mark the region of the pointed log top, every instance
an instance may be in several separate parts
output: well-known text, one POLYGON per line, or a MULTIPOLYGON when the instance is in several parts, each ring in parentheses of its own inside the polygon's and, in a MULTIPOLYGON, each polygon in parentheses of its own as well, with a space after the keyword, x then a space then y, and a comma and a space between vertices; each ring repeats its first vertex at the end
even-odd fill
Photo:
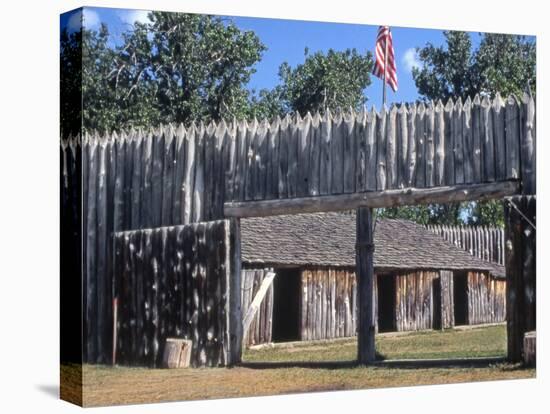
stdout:
POLYGON ((392 103, 390 107, 389 112, 392 116, 393 115, 397 114, 398 110, 397 105, 394 103, 392 103))
POLYGON ((424 114, 426 108, 425 107, 424 102, 421 101, 417 106, 417 113, 421 115, 424 114))
POLYGON ((313 123, 316 125, 318 125, 321 121, 322 116, 321 115, 319 111, 320 110, 316 110, 314 114, 313 115, 313 123))
POLYGON ((343 114, 343 118, 346 123, 349 123, 354 121, 355 119, 355 115, 353 111, 350 106, 349 111, 347 109, 343 114))
POLYGON ((515 94, 510 94, 507 99, 506 103, 509 105, 517 105, 519 102, 515 94))
POLYGON ((454 103, 452 99, 453 98, 448 98, 447 103, 445 105, 445 110, 447 111, 451 111, 454 107, 454 103))
POLYGON ((408 111, 407 107, 405 103, 401 102, 400 106, 399 104, 398 113, 400 114, 407 113, 408 111))
POLYGON ((435 106, 435 110, 439 112, 443 111, 444 110, 444 106, 442 100, 440 99, 438 99, 435 106))
POLYGON ((493 104, 495 107, 499 107, 504 106, 504 101, 502 97, 498 91, 495 95, 495 97, 493 100, 493 104))
POLYGON ((481 101, 479 94, 477 94, 474 96, 473 103, 475 105, 479 105, 481 101))
POLYGON ((205 127, 204 120, 201 119, 199 125, 199 129, 201 133, 204 133, 205 127))
POLYGON ((178 138, 184 138, 186 134, 186 130, 183 124, 183 123, 180 122, 176 127, 175 129, 175 133, 178 138))
POLYGON ((328 107, 324 113, 323 120, 327 121, 328 123, 332 118, 332 113, 328 107))
POLYGON ((212 135, 216 130, 217 126, 215 120, 211 120, 206 126, 205 130, 208 135, 212 135))
POLYGON ((462 106, 462 101, 461 97, 458 97, 458 99, 456 99, 455 106, 453 107, 458 108, 460 108, 461 109, 463 105, 462 106))
POLYGON ((466 101, 465 99, 464 106, 463 104, 464 109, 469 109, 471 106, 472 102, 470 96, 467 96, 466 101))
POLYGON ((491 103, 490 104, 490 100, 487 94, 484 94, 481 100, 481 104, 480 105, 485 108, 489 107, 491 103))

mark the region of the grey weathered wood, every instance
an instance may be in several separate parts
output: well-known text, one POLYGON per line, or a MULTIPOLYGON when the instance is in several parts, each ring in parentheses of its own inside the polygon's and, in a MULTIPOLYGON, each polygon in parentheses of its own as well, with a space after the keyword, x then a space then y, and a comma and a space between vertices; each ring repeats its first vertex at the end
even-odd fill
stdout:
POLYGON ((398 187, 397 183, 398 175, 397 170, 398 166, 397 151, 397 107, 393 104, 387 117, 387 128, 386 151, 386 161, 387 183, 387 188, 393 189, 398 187))
POLYGON ((434 108, 434 149, 435 153, 434 168, 434 181, 433 185, 439 186, 440 185, 446 185, 445 176, 445 149, 446 149, 444 117, 444 107, 440 99, 438 100, 434 108))
POLYGON ((472 143, 473 155, 472 153, 473 161, 473 182, 478 182, 487 181, 482 179, 483 160, 482 145, 481 104, 479 96, 477 93, 473 100, 472 113, 472 143))
POLYGON ((162 128, 162 132, 164 136, 164 145, 165 143, 164 153, 163 170, 162 174, 163 188, 161 210, 161 225, 168 225, 172 223, 172 209, 174 204, 173 199, 174 168, 175 152, 175 131, 172 125, 169 125, 162 128))
POLYGON ((311 196, 316 196, 320 194, 320 177, 321 173, 320 169, 321 161, 321 144, 322 137, 320 128, 321 118, 319 112, 316 112, 312 118, 311 125, 310 155, 310 164, 308 170, 308 187, 309 189, 308 194, 311 196))
POLYGON ((300 140, 300 128, 302 121, 299 113, 295 113, 295 121, 291 123, 289 127, 290 134, 288 136, 288 169, 287 174, 288 198, 297 197, 298 193, 297 189, 299 182, 298 155, 300 140))
POLYGON ((494 134, 493 134, 495 149, 495 159, 496 179, 501 180, 506 178, 506 137, 505 133, 506 127, 506 111, 505 104, 499 93, 497 93, 493 101, 492 106, 493 122, 494 134))
POLYGON ((524 334, 523 345, 524 352, 523 353, 523 361, 526 366, 536 366, 536 331, 529 331, 524 334))
POLYGON ((506 123, 505 130, 506 128, 506 178, 518 178, 520 166, 519 164, 520 150, 520 109, 519 104, 515 96, 513 95, 507 98, 505 115, 506 123))
POLYGON ((319 188, 320 186, 319 194, 323 195, 330 194, 332 183, 332 157, 331 155, 332 119, 330 111, 327 109, 326 113, 322 116, 320 125, 321 133, 320 167, 320 175, 319 188))
POLYGON ((407 183, 404 187, 412 187, 416 185, 416 146, 417 148, 416 139, 416 113, 417 109, 415 103, 409 108, 408 125, 407 123, 408 130, 408 134, 407 139, 408 143, 407 150, 407 165, 408 169, 407 178, 408 178, 407 183))
POLYGON ((278 198, 278 183, 279 161, 279 144, 281 139, 280 136, 281 132, 280 131, 281 120, 278 115, 273 121, 270 126, 268 137, 269 144, 268 167, 268 181, 266 198, 271 199, 278 198))
POLYGON ((343 191, 346 193, 350 193, 355 192, 355 186, 356 172, 355 174, 357 151, 357 141, 355 133, 356 129, 356 118, 353 112, 351 111, 344 113, 342 124, 342 129, 343 135, 342 139, 343 147, 343 191))
POLYGON ((228 330, 229 334, 228 355, 227 363, 230 365, 238 364, 241 360, 242 350, 242 337, 243 331, 242 320, 240 280, 241 274, 241 244, 240 219, 231 219, 226 226, 226 244, 230 246, 230 253, 228 262, 229 270, 228 275, 230 275, 227 283, 228 287, 228 302, 229 306, 228 315, 228 330))
POLYGON ((372 110, 367 113, 367 121, 365 133, 366 133, 366 164, 365 168, 366 176, 365 181, 367 190, 376 190, 377 186, 377 167, 376 163, 377 155, 377 140, 376 138, 377 122, 378 117, 373 107, 372 110))
POLYGON ((279 153, 278 178, 278 190, 279 198, 285 198, 289 197, 288 188, 288 170, 289 144, 290 146, 292 132, 290 126, 291 120, 288 114, 281 122, 280 132, 279 153))
POLYGON ((204 216, 204 197, 203 197, 205 189, 205 155, 206 135, 205 126, 201 123, 196 133, 195 152, 195 167, 194 176, 193 193, 192 222, 199 222, 203 220, 204 216))
POLYGON ((495 148, 493 135, 494 131, 493 124, 493 117, 491 111, 490 102, 487 96, 484 96, 481 102, 481 114, 480 127, 481 143, 483 158, 482 180, 486 182, 495 181, 495 148))
POLYGON ((245 195, 245 200, 254 200, 254 195, 256 182, 256 172, 258 139, 259 139, 257 132, 258 128, 258 122, 256 118, 247 123, 246 132, 246 154, 245 195))
POLYGON ((254 202, 232 202, 224 204, 224 213, 226 217, 255 217, 288 214, 295 214, 319 212, 348 210, 352 208, 364 207, 379 208, 400 205, 410 205, 430 203, 446 203, 462 201, 496 199, 510 195, 517 194, 519 190, 519 185, 517 181, 502 181, 492 183, 460 185, 419 189, 412 188, 327 196, 274 200, 269 200, 254 202))
POLYGON ((398 163, 398 188, 403 188, 409 185, 408 176, 409 171, 407 162, 408 158, 408 123, 407 125, 408 112, 406 105, 402 104, 399 109, 397 115, 397 141, 398 163))
POLYGON ((195 167, 195 154, 196 132, 195 128, 191 127, 187 131, 185 138, 185 164, 183 184, 183 217, 182 224, 188 224, 191 222, 193 217, 192 213, 193 209, 194 177, 195 167))
POLYGON ((330 193, 333 194, 341 194, 344 190, 344 144, 344 122, 342 114, 339 110, 335 115, 332 120, 331 152, 331 173, 332 171, 330 193))
POLYGON ((387 150, 386 146, 387 138, 386 131, 387 109, 384 105, 379 113, 376 114, 376 139, 377 147, 376 170, 376 189, 379 191, 387 189, 387 174, 386 170, 387 166, 387 161, 386 154, 387 150))
POLYGON ((356 271, 358 287, 358 362, 364 364, 371 364, 375 359, 375 330, 373 318, 373 291, 374 265, 373 257, 374 249, 373 220, 372 209, 366 208, 359 208, 357 211, 356 240, 357 238, 356 257, 356 271))
POLYGON ((256 134, 257 138, 256 143, 256 156, 254 161, 255 171, 254 199, 257 200, 266 198, 267 172, 267 166, 266 162, 268 157, 268 145, 267 136, 269 128, 269 124, 266 120, 262 120, 259 124, 256 134))
POLYGON ((454 150, 453 148, 454 156, 455 180, 456 185, 465 183, 464 160, 464 137, 462 129, 463 129, 463 110, 461 98, 458 98, 453 109, 453 115, 452 134, 454 138, 454 150))
POLYGON ((535 104, 534 99, 525 93, 522 100, 522 129, 521 134, 522 138, 521 153, 521 175, 523 186, 523 194, 536 194, 536 140, 535 117, 535 104))
POLYGON ((426 109, 425 118, 425 151, 426 173, 426 180, 425 184, 427 187, 431 187, 435 185, 435 136, 434 138, 435 130, 435 110, 433 102, 431 102, 426 109))
POLYGON ((236 131, 236 162, 234 176, 233 199, 241 201, 245 199, 245 193, 246 171, 248 159, 247 136, 247 125, 246 121, 241 120, 237 122, 236 131))
POLYGON ((464 172, 464 183, 470 183, 474 182, 474 162, 473 160, 474 156, 473 137, 472 114, 472 103, 469 95, 463 105, 462 128, 462 132, 463 152, 464 156, 463 160, 464 172))
POLYGON ((454 161, 455 157, 454 152, 454 123, 453 119, 454 113, 454 104, 450 98, 444 108, 444 122, 445 158, 444 177, 445 185, 455 185, 455 170, 454 161))
POLYGON ((415 176, 416 182, 415 186, 420 188, 426 186, 426 139, 425 116, 426 112, 425 105, 421 102, 417 107, 415 123, 416 129, 415 133, 416 147, 416 172, 415 176))

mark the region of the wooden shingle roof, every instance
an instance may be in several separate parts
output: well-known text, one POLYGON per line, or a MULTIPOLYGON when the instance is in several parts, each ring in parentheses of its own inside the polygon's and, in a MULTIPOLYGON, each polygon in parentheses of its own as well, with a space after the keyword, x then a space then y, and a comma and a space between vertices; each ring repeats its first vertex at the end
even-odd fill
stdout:
MULTIPOLYGON (((354 212, 344 213, 323 213, 241 219, 242 261, 248 264, 318 266, 355 266, 355 230, 356 222, 354 212)), ((377 219, 374 238, 375 242, 374 265, 376 269, 417 269, 486 270, 498 277, 505 277, 505 271, 502 265, 480 259, 446 241, 438 235, 432 233, 422 226, 410 221, 395 219, 377 219)))

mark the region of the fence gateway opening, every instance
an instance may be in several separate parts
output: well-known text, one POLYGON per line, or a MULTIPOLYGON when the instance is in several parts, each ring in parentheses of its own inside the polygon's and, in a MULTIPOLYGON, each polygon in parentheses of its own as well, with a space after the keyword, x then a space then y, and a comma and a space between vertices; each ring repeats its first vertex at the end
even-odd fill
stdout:
POLYGON ((283 342, 300 340, 300 321, 301 277, 299 268, 284 268, 280 269, 275 269, 277 276, 274 280, 273 328, 272 339, 275 342, 283 342))

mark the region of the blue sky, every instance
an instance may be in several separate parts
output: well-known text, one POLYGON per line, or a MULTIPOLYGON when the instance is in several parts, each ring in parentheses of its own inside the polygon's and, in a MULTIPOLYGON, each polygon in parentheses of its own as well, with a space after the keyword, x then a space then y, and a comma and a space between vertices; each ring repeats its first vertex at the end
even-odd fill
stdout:
MULTIPOLYGON (((242 17, 226 17, 233 20, 237 26, 243 30, 253 30, 267 47, 260 62, 254 67, 257 71, 252 78, 248 88, 254 89, 271 88, 278 83, 278 67, 285 60, 293 67, 304 61, 304 51, 307 46, 310 54, 319 51, 326 51, 331 48, 337 50, 344 50, 348 48, 355 48, 363 54, 367 49, 374 53, 375 39, 378 26, 350 24, 242 17)), ((418 96, 411 72, 412 67, 418 64, 414 49, 430 42, 435 45, 441 45, 444 41, 442 30, 419 29, 392 27, 393 40, 397 67, 398 89, 395 93, 388 87, 388 103, 397 102, 408 102, 416 100, 418 96)), ((147 22, 147 11, 107 8, 84 8, 84 24, 88 29, 98 28, 101 22, 106 23, 111 34, 111 45, 119 44, 123 32, 129 30, 135 21, 147 22)), ((382 82, 373 75, 372 83, 364 92, 369 99, 369 105, 380 106, 382 93, 382 82)), ((67 13, 61 16, 61 27, 67 27, 71 30, 77 30, 80 20, 80 15, 78 11, 67 13)), ((479 35, 472 32, 472 39, 475 47, 479 42, 479 35)))

